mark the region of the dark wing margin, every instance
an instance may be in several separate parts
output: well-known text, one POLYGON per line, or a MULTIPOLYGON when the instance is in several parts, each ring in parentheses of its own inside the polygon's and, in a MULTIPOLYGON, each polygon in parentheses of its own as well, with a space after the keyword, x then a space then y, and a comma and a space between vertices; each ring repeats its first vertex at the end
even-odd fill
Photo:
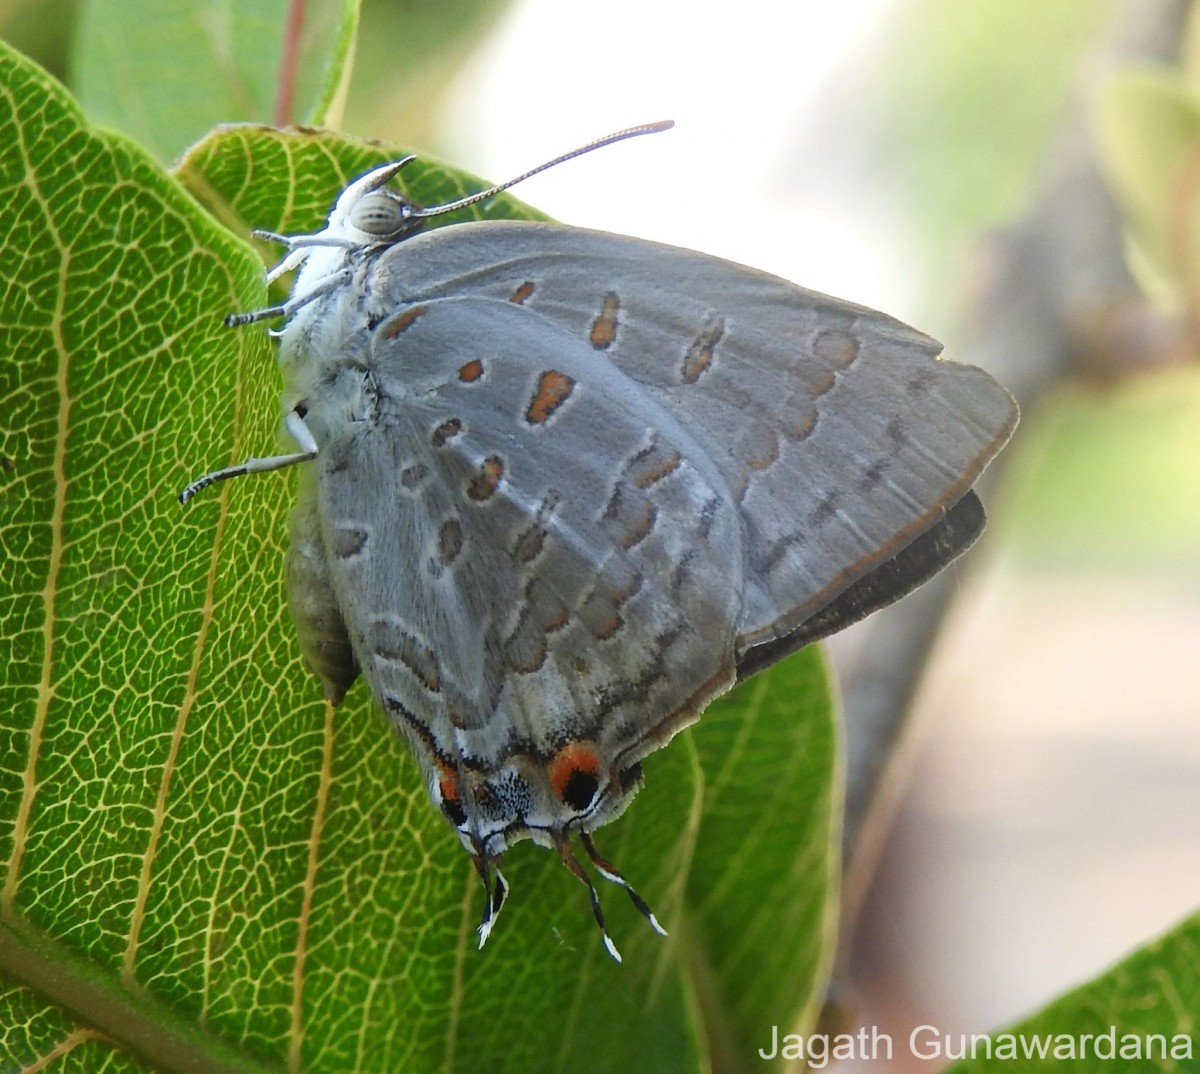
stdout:
POLYGON ((833 634, 902 598, 932 578, 971 547, 984 531, 986 518, 982 503, 973 491, 968 491, 940 520, 926 530, 896 555, 865 575, 786 635, 752 647, 743 654, 736 664, 738 682, 743 681, 799 650, 833 634))

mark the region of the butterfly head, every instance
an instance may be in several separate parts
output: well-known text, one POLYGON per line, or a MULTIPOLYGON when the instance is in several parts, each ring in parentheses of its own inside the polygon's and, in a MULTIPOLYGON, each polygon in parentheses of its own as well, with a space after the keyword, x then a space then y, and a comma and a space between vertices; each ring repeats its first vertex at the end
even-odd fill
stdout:
POLYGON ((371 170, 346 187, 334 205, 321 236, 331 240, 330 245, 374 245, 394 243, 418 231, 428 218, 458 211, 484 201, 540 172, 598 148, 633 137, 665 130, 674 124, 670 121, 662 121, 622 130, 561 155, 505 182, 491 186, 446 204, 424 208, 413 205, 403 194, 387 189, 387 184, 416 157, 411 155, 371 170))
POLYGON ((409 157, 381 166, 365 174, 345 188, 328 216, 325 234, 355 245, 369 246, 394 243, 416 232, 423 226, 424 217, 403 194, 387 188, 387 184, 415 157, 409 157))
POLYGON ((467 208, 557 164, 617 141, 670 128, 671 120, 626 129, 595 141, 545 163, 503 183, 476 192, 446 204, 425 208, 416 206, 404 195, 386 187, 415 157, 411 155, 380 166, 357 178, 342 191, 328 216, 324 228, 313 234, 290 236, 257 229, 254 236, 286 246, 286 254, 265 276, 270 284, 289 271, 300 270, 290 300, 283 305, 227 316, 226 326, 243 325, 281 315, 290 316, 347 280, 347 260, 361 251, 380 251, 420 231, 427 219, 467 208))

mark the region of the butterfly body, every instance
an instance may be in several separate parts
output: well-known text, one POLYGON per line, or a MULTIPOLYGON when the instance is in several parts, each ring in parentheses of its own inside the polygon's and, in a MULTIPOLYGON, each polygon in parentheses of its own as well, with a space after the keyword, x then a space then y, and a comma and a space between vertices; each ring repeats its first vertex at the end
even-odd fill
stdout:
POLYGON ((408 199, 384 188, 404 162, 370 172, 342 192, 323 232, 296 240, 274 274, 300 267, 283 326, 280 348, 285 414, 302 453, 248 464, 238 472, 304 462, 288 564, 289 599, 304 655, 336 703, 360 673, 421 763, 432 800, 457 831, 489 888, 482 941, 507 891, 493 864, 511 843, 526 837, 555 848, 582 879, 567 842, 578 834, 603 876, 625 882, 596 852, 589 833, 622 813, 641 783, 641 758, 665 743, 743 675, 897 597, 963 551, 983 525, 970 486, 1012 431, 1017 411, 1006 391, 979 369, 939 360, 940 344, 890 317, 706 255, 625 237, 544 223, 466 223, 425 231, 408 199))

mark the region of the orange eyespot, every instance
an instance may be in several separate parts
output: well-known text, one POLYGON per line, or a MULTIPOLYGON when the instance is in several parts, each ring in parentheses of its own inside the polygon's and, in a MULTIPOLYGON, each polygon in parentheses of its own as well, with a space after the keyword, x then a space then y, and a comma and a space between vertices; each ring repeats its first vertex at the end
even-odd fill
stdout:
POLYGON ((583 811, 591 805, 600 786, 600 760, 589 743, 570 743, 561 750, 550 765, 550 777, 552 788, 559 799, 575 810, 583 811))

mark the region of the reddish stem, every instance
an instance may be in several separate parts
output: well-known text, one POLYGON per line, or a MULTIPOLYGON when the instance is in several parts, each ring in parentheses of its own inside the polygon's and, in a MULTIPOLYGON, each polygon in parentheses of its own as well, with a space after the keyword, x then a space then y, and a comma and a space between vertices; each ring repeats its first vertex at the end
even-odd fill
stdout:
POLYGON ((301 32, 303 27, 305 10, 305 0, 291 0, 289 7, 281 58, 277 98, 275 107, 274 124, 281 127, 291 122, 297 69, 299 60, 301 32))

